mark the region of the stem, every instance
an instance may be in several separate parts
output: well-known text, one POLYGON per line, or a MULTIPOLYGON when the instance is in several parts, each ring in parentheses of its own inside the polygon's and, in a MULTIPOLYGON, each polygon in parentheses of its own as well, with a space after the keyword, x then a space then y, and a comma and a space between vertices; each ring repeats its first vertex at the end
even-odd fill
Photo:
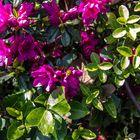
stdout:
POLYGON ((132 90, 131 90, 129 85, 127 81, 125 81, 124 85, 128 94, 132 101, 135 106, 140 113, 140 105, 137 101, 135 97, 132 92, 132 90))
POLYGON ((65 6, 66 11, 68 11, 68 6, 66 0, 64 0, 65 6))

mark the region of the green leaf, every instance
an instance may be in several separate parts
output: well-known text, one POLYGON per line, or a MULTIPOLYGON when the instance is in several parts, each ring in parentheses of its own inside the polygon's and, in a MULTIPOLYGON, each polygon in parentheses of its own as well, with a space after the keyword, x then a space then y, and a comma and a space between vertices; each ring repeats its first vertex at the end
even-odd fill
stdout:
POLYGON ((71 114, 70 118, 74 120, 80 119, 84 117, 89 114, 89 111, 87 107, 83 104, 77 101, 72 101, 70 104, 71 108, 71 112, 70 110, 71 114))
POLYGON ((88 63, 86 66, 86 70, 92 72, 99 70, 98 69, 98 67, 96 63, 88 63))
POLYGON ((104 106, 106 110, 109 114, 111 116, 114 118, 117 118, 117 112, 116 107, 114 102, 111 98, 109 99, 108 100, 104 105, 104 106))
POLYGON ((118 28, 112 33, 114 34, 112 34, 114 38, 120 38, 124 36, 125 34, 126 36, 126 32, 125 28, 118 28))
POLYGON ((139 21, 140 20, 140 16, 136 15, 132 15, 128 18, 127 23, 129 24, 133 24, 139 21))
POLYGON ((118 86, 123 86, 123 85, 125 81, 125 79, 120 79, 116 77, 115 78, 115 84, 118 86))
POLYGON ((9 126, 7 134, 7 139, 10 140, 16 140, 20 138, 22 135, 23 137, 23 135, 25 131, 25 130, 24 126, 20 124, 21 123, 16 121, 14 122, 9 126))
POLYGON ((91 140, 96 138, 96 134, 90 130, 88 129, 84 129, 79 132, 81 137, 85 139, 86 140, 91 140))
POLYGON ((79 136, 79 131, 77 129, 73 131, 75 132, 72 133, 72 136, 73 140, 79 140, 80 134, 79 136))
POLYGON ((91 91, 90 90, 86 85, 82 84, 80 84, 80 88, 83 94, 87 96, 90 95, 91 91))
POLYGON ((105 38, 105 42, 108 44, 111 44, 115 42, 117 40, 111 35, 109 35, 109 36, 105 38))
POLYGON ((99 90, 94 91, 93 93, 90 93, 92 94, 88 96, 86 100, 86 104, 90 104, 94 98, 96 98, 99 94, 99 90))
POLYGON ((44 105, 48 97, 48 94, 40 94, 39 96, 35 98, 34 102, 37 103, 44 105))
POLYGON ((54 117, 55 121, 55 133, 54 131, 53 136, 56 138, 54 139, 60 140, 64 140, 67 134, 67 126, 66 121, 59 116, 55 114, 54 113, 55 119, 54 117))
POLYGON ((126 20, 124 17, 119 17, 118 19, 117 17, 117 22, 122 25, 125 25, 127 21, 126 20))
POLYGON ((99 54, 97 54, 93 52, 90 57, 91 61, 96 65, 98 65, 100 63, 100 59, 98 55, 99 54))
POLYGON ((133 62, 132 62, 134 69, 138 68, 140 65, 140 56, 133 56, 133 62))
POLYGON ((131 57, 133 55, 132 51, 129 47, 125 46, 119 46, 121 47, 117 47, 117 51, 122 55, 126 57, 131 57))
POLYGON ((126 6, 122 5, 119 7, 119 14, 120 16, 125 18, 127 20, 129 17, 129 12, 126 6))
POLYGON ((93 106, 98 109, 98 110, 103 111, 103 106, 101 102, 99 101, 101 100, 99 100, 96 98, 92 100, 93 106))
POLYGON ((137 30, 134 28, 129 28, 129 32, 127 32, 128 37, 134 41, 136 40, 137 34, 137 30))
POLYGON ((68 67, 77 57, 74 53, 70 53, 66 55, 62 58, 62 63, 61 61, 62 64, 61 65, 68 67))
POLYGON ((115 29, 120 27, 120 25, 116 20, 116 15, 112 12, 107 12, 106 14, 108 19, 107 23, 109 28, 111 29, 115 29))
POLYGON ((65 115, 66 114, 70 111, 70 106, 67 101, 64 94, 57 93, 57 97, 53 97, 53 95, 50 95, 49 99, 48 100, 49 109, 53 110, 54 111, 61 116, 65 115))
POLYGON ((48 135, 53 133, 54 129, 54 120, 52 115, 51 112, 50 113, 47 109, 46 111, 45 108, 41 107, 39 108, 37 108, 30 112, 26 118, 26 127, 28 128, 37 126, 40 131, 41 131, 43 135, 48 136, 48 135))
POLYGON ((99 68, 102 70, 109 70, 114 66, 109 62, 104 62, 100 64, 99 63, 99 68))
POLYGON ((140 56, 140 45, 138 45, 136 49, 135 55, 138 56, 140 56))
POLYGON ((139 3, 135 6, 134 10, 135 12, 139 12, 140 10, 140 3, 139 3))
POLYGON ((22 120, 23 119, 23 115, 22 112, 10 107, 7 107, 6 110, 8 113, 10 115, 17 118, 17 120, 22 120))
POLYGON ((107 80, 107 76, 105 72, 101 71, 99 71, 98 77, 99 75, 99 80, 103 83, 105 83, 107 80))
POLYGON ((61 41, 63 46, 66 47, 70 45, 71 39, 71 38, 68 32, 66 30, 62 35, 61 41))
POLYGON ((122 69, 126 69, 130 64, 130 59, 127 57, 123 57, 121 60, 121 67, 122 69))
POLYGON ((47 28, 46 35, 47 33, 47 40, 50 44, 51 43, 55 42, 55 40, 59 34, 60 30, 59 32, 59 28, 55 27, 51 27, 47 28))

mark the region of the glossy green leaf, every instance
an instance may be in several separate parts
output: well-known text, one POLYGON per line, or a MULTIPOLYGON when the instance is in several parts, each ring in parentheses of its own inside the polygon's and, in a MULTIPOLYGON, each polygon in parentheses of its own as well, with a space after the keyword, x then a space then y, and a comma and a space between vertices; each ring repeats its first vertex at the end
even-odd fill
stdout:
POLYGON ((96 63, 88 63, 86 66, 86 70, 92 72, 99 70, 98 69, 98 67, 96 63))
POLYGON ((11 122, 13 123, 9 126, 7 134, 7 139, 10 140, 16 140, 20 138, 22 135, 23 137, 23 135, 25 132, 25 127, 24 126, 19 123, 21 122, 14 121, 16 122, 11 122))
POLYGON ((118 86, 123 86, 123 85, 125 81, 124 79, 120 79, 116 77, 115 78, 115 84, 118 86))
POLYGON ((132 62, 133 66, 135 69, 139 67, 140 65, 140 56, 133 56, 133 61, 132 62))
POLYGON ((44 105, 48 97, 48 95, 46 94, 40 94, 39 96, 35 98, 34 102, 37 103, 44 105))
POLYGON ((108 44, 111 44, 115 42, 117 40, 111 35, 109 35, 109 36, 105 38, 105 42, 108 44))
POLYGON ((68 32, 66 30, 62 35, 61 41, 63 46, 66 47, 70 45, 71 39, 71 38, 68 32))
POLYGON ((123 57, 121 60, 121 67, 122 69, 126 69, 130 64, 130 58, 126 57, 123 57))
POLYGON ((132 51, 129 47, 125 46, 119 46, 121 47, 117 47, 117 51, 122 55, 126 57, 131 57, 133 55, 132 52, 132 51))
POLYGON ((22 112, 18 110, 14 109, 16 108, 7 107, 6 110, 8 113, 10 115, 17 118, 17 120, 22 120, 23 118, 22 112))
POLYGON ((84 129, 79 132, 81 137, 85 139, 86 140, 91 140, 96 138, 96 134, 90 130, 88 129, 84 129))
POLYGON ((127 23, 129 24, 133 24, 139 21, 140 20, 140 16, 136 15, 132 15, 128 18, 127 23))
POLYGON ((94 63, 96 65, 98 65, 100 63, 100 59, 98 55, 98 54, 93 52, 90 57, 90 58, 93 64, 94 63))
POLYGON ((124 36, 124 34, 125 36, 127 32, 126 32, 125 28, 118 28, 112 33, 114 34, 112 34, 114 38, 120 38, 124 36))
POLYGON ((80 134, 79 136, 79 131, 77 129, 73 131, 75 132, 72 133, 72 136, 73 140, 79 140, 80 134))
POLYGON ((140 10, 140 3, 139 3, 135 6, 134 10, 135 12, 139 12, 140 10))
POLYGON ((54 111, 61 116, 65 115, 66 114, 70 111, 70 106, 67 101, 64 94, 57 93, 57 96, 55 97, 52 96, 54 95, 50 95, 49 100, 48 98, 48 103, 47 104, 49 105, 49 109, 53 110, 54 111))
POLYGON ((111 29, 115 29, 120 27, 120 25, 116 20, 116 15, 112 12, 107 12, 106 14, 108 19, 107 23, 109 28, 111 29))
POLYGON ((55 40, 59 34, 59 28, 55 27, 51 27, 47 28, 47 30, 46 35, 47 33, 47 38, 46 38, 49 43, 51 43, 55 42, 55 40))
POLYGON ((119 14, 120 16, 125 18, 127 20, 129 17, 129 13, 128 9, 125 5, 121 5, 119 8, 119 14))
POLYGON ((122 25, 125 25, 127 21, 126 20, 124 17, 119 17, 118 19, 117 17, 117 22, 122 25))
POLYGON ((136 40, 137 34, 137 30, 134 28, 129 28, 129 32, 127 32, 128 37, 134 41, 136 40))
POLYGON ((90 90, 86 85, 82 84, 80 84, 80 88, 83 94, 87 96, 90 95, 91 91, 90 90))
POLYGON ((86 100, 86 104, 90 104, 94 98, 96 98, 99 94, 99 90, 97 90, 95 91, 88 96, 86 100))
POLYGON ((93 106, 98 109, 98 110, 103 111, 103 106, 100 100, 96 98, 92 100, 93 106))
POLYGON ((84 117, 89 114, 89 111, 87 107, 83 104, 77 101, 72 101, 70 104, 71 108, 70 113, 71 111, 71 115, 70 118, 74 120, 80 119, 84 117))
POLYGON ((109 114, 111 117, 116 118, 117 118, 117 112, 115 104, 112 99, 111 97, 109 100, 108 98, 108 100, 104 105, 104 106, 106 110, 109 114))
POLYGON ((107 80, 107 74, 105 72, 101 71, 99 71, 98 77, 99 75, 99 80, 103 83, 105 83, 107 80))
POLYGON ((140 45, 138 45, 136 49, 135 55, 138 56, 140 56, 140 45))
POLYGON ((54 129, 54 120, 52 115, 51 112, 50 113, 47 109, 46 111, 45 108, 41 107, 39 108, 37 108, 30 112, 27 117, 26 120, 26 127, 28 128, 37 126, 40 131, 41 131, 43 135, 48 136, 48 135, 53 133, 54 129))
POLYGON ((102 70, 110 70, 111 69, 113 65, 109 62, 104 62, 100 64, 99 63, 99 68, 102 70))

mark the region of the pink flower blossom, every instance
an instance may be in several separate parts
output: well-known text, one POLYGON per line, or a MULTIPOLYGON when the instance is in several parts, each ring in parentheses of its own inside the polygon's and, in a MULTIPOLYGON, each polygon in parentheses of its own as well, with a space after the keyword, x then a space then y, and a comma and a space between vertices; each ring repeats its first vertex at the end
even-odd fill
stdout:
POLYGON ((73 20, 77 18, 78 18, 79 11, 78 10, 78 6, 76 6, 70 9, 69 10, 69 11, 64 13, 63 16, 63 20, 64 22, 68 20, 73 20))
POLYGON ((60 17, 61 15, 60 10, 58 6, 54 0, 53 0, 50 2, 43 3, 43 6, 45 10, 48 14, 50 22, 52 25, 57 26, 60 24, 60 17))
POLYGON ((64 85, 65 95, 67 99, 70 99, 77 95, 77 92, 78 94, 80 84, 79 77, 82 76, 83 72, 82 74, 82 71, 78 70, 76 70, 72 67, 71 67, 69 68, 67 69, 69 70, 63 71, 59 70, 55 72, 55 77, 57 82, 59 82, 63 87, 64 85))
POLYGON ((38 59, 42 53, 42 52, 41 48, 37 42, 35 42, 34 38, 30 35, 26 35, 22 36, 17 36, 14 41, 11 47, 11 49, 13 56, 17 57, 17 58, 19 62, 23 62, 27 60, 34 61, 38 59))
POLYGON ((12 58, 10 48, 9 49, 8 45, 5 44, 3 40, 0 40, 0 66, 5 66, 3 65, 8 66, 12 63, 12 58))
POLYGON ((92 21, 98 17, 99 13, 104 13, 106 10, 106 5, 111 1, 109 0, 82 0, 82 1, 79 6, 79 12, 82 13, 82 19, 85 26, 87 26, 92 23, 92 21))
POLYGON ((91 54, 91 53, 95 51, 95 47, 98 43, 98 40, 94 38, 94 34, 89 32, 90 31, 85 31, 87 32, 81 32, 81 36, 82 40, 81 44, 83 48, 83 52, 86 58, 89 59, 91 54))
POLYGON ((22 3, 20 6, 20 7, 17 12, 16 10, 15 13, 11 12, 10 11, 11 15, 10 13, 9 24, 12 26, 25 27, 29 26, 29 22, 30 22, 29 18, 28 18, 32 13, 34 6, 32 3, 22 3))
POLYGON ((5 5, 3 6, 1 2, 0 7, 0 34, 2 32, 8 27, 9 23, 8 19, 10 18, 10 11, 12 8, 10 4, 5 5))
POLYGON ((35 78, 33 84, 34 88, 35 87, 45 86, 47 92, 49 92, 54 86, 55 85, 54 80, 54 71, 52 67, 48 65, 42 65, 44 66, 40 66, 39 69, 36 70, 31 73, 32 77, 35 78))

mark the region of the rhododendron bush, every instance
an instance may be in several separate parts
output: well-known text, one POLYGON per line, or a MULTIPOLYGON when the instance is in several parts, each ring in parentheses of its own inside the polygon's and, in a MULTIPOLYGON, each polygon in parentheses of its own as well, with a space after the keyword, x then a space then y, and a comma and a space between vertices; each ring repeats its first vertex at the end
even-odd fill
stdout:
POLYGON ((140 139, 140 45, 140 1, 126 0, 0 0, 0 118, 0 139, 3 140, 60 140, 89 140, 93 139, 102 140, 127 140, 140 139))

